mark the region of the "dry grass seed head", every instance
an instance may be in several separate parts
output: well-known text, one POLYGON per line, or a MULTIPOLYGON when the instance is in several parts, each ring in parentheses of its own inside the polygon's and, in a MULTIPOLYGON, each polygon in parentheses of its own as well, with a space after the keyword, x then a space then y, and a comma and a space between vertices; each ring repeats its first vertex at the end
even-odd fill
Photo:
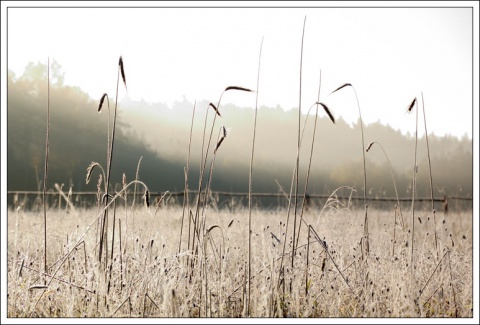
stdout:
POLYGON ((343 88, 349 86, 353 86, 349 83, 346 83, 342 85, 333 91, 332 90, 331 94, 338 91, 343 88))
POLYGON ((254 91, 243 87, 234 86, 230 86, 226 88, 225 91, 232 90, 237 90, 249 92, 253 92, 254 91))
POLYGON ((124 70, 123 61, 122 56, 120 56, 119 61, 120 70, 122 77, 122 79, 126 88, 127 88, 125 75, 124 70))
POLYGON ((98 178, 97 186, 98 192, 100 192, 100 188, 103 180, 103 178, 102 174, 99 174, 99 180, 98 178))
POLYGON ((165 196, 170 192, 168 191, 167 191, 158 199, 155 211, 155 216, 157 212, 161 205, 164 200, 165 196))
POLYGON ((223 142, 227 135, 226 127, 222 126, 223 135, 222 136, 219 141, 218 141, 216 146, 214 150, 214 153, 216 153, 216 152, 220 146, 222 142, 223 142))
POLYGON ((335 119, 328 107, 324 104, 320 102, 315 103, 318 104, 322 106, 324 110, 327 114, 333 123, 335 124, 335 119))
POLYGON ((210 102, 209 105, 210 106, 213 108, 217 115, 221 117, 221 115, 217 108, 214 104, 210 102))
POLYGON ((101 109, 103 105, 105 98, 107 98, 107 103, 109 108, 109 102, 107 93, 104 93, 101 98, 98 109, 98 113, 101 113, 101 109))
POLYGON ((91 162, 91 164, 87 167, 86 184, 88 184, 90 180, 91 176, 92 173, 94 168, 98 166, 100 166, 100 164, 96 162, 91 162))
POLYGON ((145 203, 147 207, 147 209, 150 205, 150 196, 148 188, 145 192, 144 196, 143 196, 145 203))
POLYGON ((417 99, 415 98, 417 97, 415 97, 407 109, 407 113, 410 113, 412 110, 415 104, 417 99))
POLYGON ((371 148, 373 146, 374 142, 371 142, 366 150, 367 153, 371 148))

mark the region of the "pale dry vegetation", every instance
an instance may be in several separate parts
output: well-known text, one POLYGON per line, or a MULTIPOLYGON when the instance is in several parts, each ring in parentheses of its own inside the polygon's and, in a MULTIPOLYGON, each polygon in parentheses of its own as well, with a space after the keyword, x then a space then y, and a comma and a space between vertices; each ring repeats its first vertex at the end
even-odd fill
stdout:
MULTIPOLYGON (((210 231, 194 264, 190 264, 195 256, 184 248, 178 255, 179 233, 182 211, 178 206, 162 207, 155 216, 155 207, 139 207, 134 210, 116 208, 117 227, 112 263, 106 268, 100 267, 94 227, 84 235, 77 247, 59 269, 48 288, 43 288, 42 265, 43 225, 41 212, 8 211, 8 317, 206 317, 240 317, 245 315, 246 282, 248 255, 248 209, 217 210, 212 208, 207 209, 207 225, 218 225, 210 231)), ((360 245, 363 229, 363 211, 345 208, 337 202, 322 210, 311 208, 303 217, 327 243, 329 256, 312 236, 307 256, 307 229, 302 227, 293 270, 287 265, 283 271, 279 270, 286 223, 286 210, 268 211, 252 210, 252 251, 251 266, 252 278, 250 315, 257 317, 473 317, 472 295, 472 233, 471 214, 466 212, 437 216, 443 223, 437 228, 443 259, 437 261, 432 236, 432 222, 427 220, 428 212, 417 212, 423 222, 417 225, 414 260, 415 278, 412 286, 410 275, 410 233, 397 225, 397 242, 392 256, 394 211, 370 210, 370 254, 363 262, 360 245)), ((59 262, 97 215, 95 209, 70 211, 51 208, 49 212, 48 237, 50 275, 59 266, 59 262)), ((291 248, 291 228, 287 236, 291 248)))

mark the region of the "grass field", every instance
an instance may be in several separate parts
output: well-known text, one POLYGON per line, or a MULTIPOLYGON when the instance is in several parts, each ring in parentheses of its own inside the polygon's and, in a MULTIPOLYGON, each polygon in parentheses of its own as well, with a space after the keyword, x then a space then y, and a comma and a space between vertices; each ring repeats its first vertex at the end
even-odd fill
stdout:
MULTIPOLYGON (((113 253, 112 248, 113 212, 109 213, 106 259, 98 262, 97 210, 93 209, 71 211, 55 208, 48 209, 47 237, 49 274, 56 278, 43 277, 43 213, 19 210, 8 210, 8 317, 241 317, 246 315, 248 244, 248 209, 217 210, 209 206, 205 212, 207 233, 196 251, 187 251, 188 222, 184 223, 181 252, 179 248, 182 208, 178 206, 164 206, 155 213, 155 207, 138 206, 133 210, 116 207, 113 253), (69 257, 62 259, 71 250, 69 257)), ((363 210, 354 210, 338 205, 328 205, 325 210, 311 209, 304 213, 304 219, 326 243, 325 247, 312 235, 307 246, 308 229, 304 226, 299 233, 299 242, 292 269, 290 262, 292 233, 291 223, 288 227, 285 257, 282 262, 283 243, 285 236, 287 215, 286 208, 273 211, 252 210, 252 240, 250 317, 473 317, 472 213, 468 212, 444 214, 437 213, 440 256, 436 256, 433 238, 433 222, 428 220, 428 212, 416 211, 423 223, 416 223, 413 276, 410 266, 411 245, 408 223, 411 219, 405 216, 405 231, 397 218, 395 248, 393 244, 394 211, 371 210, 369 214, 370 252, 362 259, 363 210)))

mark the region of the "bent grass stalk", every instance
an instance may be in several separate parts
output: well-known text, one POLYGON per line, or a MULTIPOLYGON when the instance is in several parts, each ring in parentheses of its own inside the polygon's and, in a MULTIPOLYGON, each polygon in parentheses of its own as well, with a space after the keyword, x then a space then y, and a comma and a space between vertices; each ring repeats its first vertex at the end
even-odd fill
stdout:
MULTIPOLYGON (((291 263, 292 270, 293 268, 295 247, 296 216, 297 207, 298 181, 298 174, 299 158, 301 141, 300 134, 301 108, 301 100, 302 78, 303 51, 303 46, 304 36, 306 21, 306 17, 305 15, 302 33, 301 49, 300 54, 300 76, 299 99, 299 109, 297 143, 297 150, 295 167, 294 168, 292 178, 290 191, 290 195, 288 200, 288 204, 286 226, 285 233, 284 242, 280 267, 280 272, 283 272, 283 257, 285 254, 285 252, 290 214, 291 199, 293 187, 294 180, 296 180, 295 192, 294 205, 294 212, 293 235, 291 263)), ((280 285, 280 278, 279 276, 279 287, 280 285)))
MULTIPOLYGON (((93 170, 97 167, 101 169, 101 173, 99 174, 99 178, 97 182, 97 210, 98 212, 100 208, 101 198, 101 187, 102 183, 105 178, 105 172, 103 168, 98 162, 93 162, 93 160, 87 168, 86 183, 87 185, 90 181, 93 170)), ((96 237, 99 236, 99 228, 101 229, 102 228, 101 224, 101 220, 98 220, 96 229, 95 234, 96 232, 96 237)), ((95 245, 95 258, 97 258, 97 245, 95 245)), ((100 106, 99 110, 102 107, 100 106)))
MULTIPOLYGON (((210 195, 211 183, 213 176, 214 165, 215 163, 217 151, 223 142, 227 135, 227 132, 224 126, 222 126, 219 131, 218 139, 214 151, 210 166, 208 185, 207 184, 205 195, 204 204, 202 212, 202 215, 205 215, 205 210, 208 204, 209 197, 210 195)), ((205 216, 203 226, 205 230, 205 216)))
MULTIPOLYGON (((402 229, 404 226, 403 217, 400 204, 396 185, 392 167, 389 159, 382 145, 375 141, 371 142, 366 150, 366 152, 370 152, 369 151, 375 143, 376 144, 381 148, 387 160, 390 170, 394 186, 396 198, 397 198, 397 207, 399 208, 399 212, 401 217, 402 229)), ((395 211, 394 230, 394 235, 393 242, 392 255, 395 255, 396 227, 397 222, 396 218, 397 215, 395 211)))
MULTIPOLYGON (((294 180, 296 172, 296 166, 295 166, 292 173, 291 183, 291 187, 288 196, 277 181, 276 182, 279 187, 284 194, 287 201, 287 213, 286 228, 285 232, 283 245, 282 254, 280 265, 280 272, 282 272, 283 266, 283 257, 287 255, 285 253, 288 231, 290 213, 293 189, 294 180)), ((322 103, 318 102, 313 105, 310 108, 302 130, 302 134, 300 140, 300 146, 301 146, 303 139, 304 132, 306 128, 306 124, 311 108, 314 106, 316 106, 318 110, 318 105, 322 106, 334 124, 335 122, 333 116, 326 105, 322 103)), ((307 225, 302 216, 301 216, 300 220, 307 225)), ((280 287, 280 282, 281 278, 279 277, 278 287, 280 287)), ((318 116, 318 111, 315 115, 318 116)), ((305 196, 306 190, 304 194, 305 196)), ((308 175, 307 178, 308 180, 308 175)))
MULTIPOLYGON (((47 72, 47 125, 46 130, 45 153, 44 175, 43 186, 43 201, 44 223, 44 272, 46 275, 48 270, 47 265, 47 222, 46 199, 46 192, 48 173, 48 167, 49 145, 49 140, 50 118, 50 68, 49 59, 48 57, 47 72)), ((46 277, 45 282, 46 284, 46 277)))
MULTIPOLYGON (((224 93, 230 90, 237 90, 249 92, 253 92, 251 90, 246 88, 235 86, 228 86, 221 94, 217 104, 209 103, 209 107, 213 108, 216 114, 215 114, 213 119, 208 142, 204 157, 200 164, 200 172, 198 189, 196 207, 196 211, 194 221, 194 233, 201 233, 199 228, 201 223, 199 222, 200 202, 202 194, 202 185, 206 167, 207 160, 214 129, 215 123, 217 116, 221 116, 219 108, 224 93)), ((206 129, 208 114, 208 109, 207 107, 206 113, 203 138, 202 145, 202 158, 204 154, 204 150, 205 134, 206 129)), ((192 240, 192 246, 193 250, 198 251, 195 247, 195 234, 192 240)), ((197 238, 197 242, 201 240, 201 238, 197 238)))
MULTIPOLYGON (((134 188, 132 204, 131 209, 133 215, 134 212, 134 208, 136 203, 137 193, 137 188, 135 184, 134 188)), ((140 165, 142 161, 143 157, 144 156, 141 156, 138 161, 137 166, 136 172, 135 179, 138 180, 139 176, 140 165)))
POLYGON ((263 36, 260 47, 258 69, 257 76, 256 99, 255 106, 254 121, 252 142, 252 146, 250 162, 249 173, 248 205, 249 212, 248 223, 248 280, 247 311, 247 315, 250 316, 251 290, 251 250, 252 252, 251 243, 251 235, 252 231, 251 222, 251 216, 252 204, 251 200, 252 188, 253 161, 254 155, 256 133, 258 102, 259 83, 260 75, 261 57, 263 45, 263 36))
POLYGON ((295 178, 295 187, 294 210, 293 233, 291 264, 292 271, 293 271, 295 251, 296 233, 297 204, 298 199, 299 175, 299 167, 300 145, 300 132, 301 110, 301 105, 302 83, 302 77, 303 55, 304 36, 305 32, 306 18, 305 16, 303 27, 301 44, 300 63, 300 76, 299 85, 300 83, 299 92, 299 97, 298 120, 297 147, 295 178))
MULTIPOLYGON (((214 114, 214 118, 212 124, 212 133, 213 131, 213 127, 215 123, 217 115, 219 112, 215 105, 210 102, 206 110, 205 117, 203 132, 200 162, 200 166, 198 188, 196 202, 195 211, 195 215, 193 221, 193 233, 191 245, 192 251, 196 251, 199 249, 195 247, 195 238, 196 240, 195 234, 199 234, 199 210, 201 197, 201 193, 204 173, 207 158, 208 154, 208 148, 206 154, 204 155, 205 138, 207 127, 209 108, 212 107, 217 114, 214 114)), ((192 117, 192 129, 193 127, 193 115, 192 117)), ((196 238, 199 240, 199 237, 196 238)))
POLYGON ((429 146, 426 120, 425 109, 424 105, 423 92, 421 93, 422 97, 422 106, 424 118, 425 135, 426 141, 429 170, 430 189, 431 193, 431 201, 433 217, 434 225, 434 239, 436 251, 436 257, 438 260, 439 256, 439 250, 437 237, 436 226, 436 213, 434 204, 433 183, 432 174, 431 163, 429 146))
MULTIPOLYGON (((125 87, 127 88, 125 76, 122 56, 120 56, 118 64, 117 82, 114 113, 112 131, 110 149, 107 155, 109 154, 107 165, 107 171, 105 199, 105 205, 108 206, 109 194, 109 189, 111 173, 115 135, 116 125, 117 108, 118 102, 118 91, 120 75, 121 74, 125 87)), ((103 238, 106 231, 105 226, 108 216, 108 211, 106 208, 102 224, 102 229, 100 235, 99 262, 101 263, 102 252, 103 248, 103 242, 107 240, 103 238)), ((107 260, 105 260, 105 265, 107 265, 107 260)), ((105 95, 101 97, 103 99, 105 95)), ((100 111, 100 105, 99 108, 100 111)))
MULTIPOLYGON (((185 210, 189 211, 189 200, 188 191, 189 193, 188 184, 188 178, 190 161, 191 149, 193 126, 195 114, 196 106, 196 100, 193 106, 193 108, 191 124, 190 131, 188 149, 187 164, 184 170, 184 197, 181 224, 178 254, 180 254, 181 250, 182 238, 183 226, 185 215, 185 210)), ((190 229, 191 223, 189 218, 189 220, 187 245, 187 249, 189 249, 190 233, 190 229)))
POLYGON ((346 87, 351 87, 354 91, 356 99, 359 112, 360 125, 361 129, 362 141, 363 170, 364 178, 364 205, 365 209, 364 230, 364 235, 362 239, 364 243, 364 247, 362 244, 362 257, 365 259, 369 252, 369 239, 368 216, 368 206, 366 197, 367 181, 366 171, 365 154, 364 132, 363 128, 363 124, 360 107, 357 93, 355 87, 349 83, 345 83, 330 93, 332 94, 346 87))
MULTIPOLYGON (((306 197, 308 190, 309 180, 314 147, 318 116, 318 106, 322 106, 322 107, 334 125, 335 124, 335 120, 333 116, 328 107, 324 104, 320 102, 321 78, 321 71, 320 69, 319 81, 319 85, 317 101, 315 104, 311 106, 307 115, 304 126, 302 132, 301 140, 300 141, 300 146, 303 139, 303 135, 306 127, 306 123, 308 119, 310 110, 314 106, 316 107, 315 118, 312 139, 310 151, 309 163, 306 176, 304 192, 303 196, 302 207, 300 213, 300 218, 303 222, 303 214, 306 202, 306 197)), ((302 223, 300 221, 299 225, 297 237, 297 241, 295 245, 298 246, 298 242, 300 237, 300 231, 302 223)))
POLYGON ((414 259, 414 244, 415 222, 415 198, 416 186, 417 162, 417 150, 418 128, 418 113, 417 98, 415 97, 408 108, 406 113, 410 113, 415 106, 416 112, 415 142, 413 174, 412 195, 412 204, 411 208, 412 218, 412 225, 411 260, 410 266, 411 270, 411 275, 412 285, 413 287, 414 275, 414 269, 413 265, 414 259))

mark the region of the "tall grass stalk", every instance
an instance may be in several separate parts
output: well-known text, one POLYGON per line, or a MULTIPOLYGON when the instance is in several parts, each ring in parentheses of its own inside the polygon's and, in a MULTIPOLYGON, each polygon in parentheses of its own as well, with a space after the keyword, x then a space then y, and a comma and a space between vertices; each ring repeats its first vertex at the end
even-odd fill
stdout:
POLYGON ((214 167, 216 159, 217 151, 225 139, 227 135, 227 132, 224 126, 222 126, 219 131, 217 143, 216 147, 215 147, 212 159, 210 163, 209 179, 205 190, 204 200, 204 204, 202 212, 203 217, 204 215, 203 224, 203 229, 207 229, 205 227, 206 218, 205 213, 206 207, 207 209, 208 201, 210 196, 211 184, 213 176, 214 167))
MULTIPOLYGON (((392 167, 389 159, 383 147, 380 143, 374 141, 370 143, 366 151, 367 152, 371 149, 374 144, 376 144, 380 147, 384 154, 387 160, 392 178, 394 186, 395 193, 397 200, 397 205, 401 217, 402 229, 404 225, 402 212, 396 185, 392 167)), ((393 240, 392 255, 395 255, 396 229, 396 226, 397 222, 396 218, 397 216, 396 209, 395 212, 395 217, 393 231, 394 229, 393 240)))
POLYGON ((305 33, 306 17, 305 17, 303 26, 302 37, 300 58, 300 62, 299 95, 298 122, 297 145, 296 166, 295 175, 296 173, 295 180, 295 187, 294 210, 293 235, 292 247, 291 266, 293 272, 295 251, 296 233, 297 206, 298 199, 299 175, 299 167, 300 145, 300 130, 301 112, 302 78, 303 54, 304 35, 305 33))
POLYGON ((116 213, 116 201, 114 201, 113 214, 112 234, 111 249, 110 254, 111 252, 110 260, 110 264, 109 268, 108 277, 107 294, 109 294, 110 290, 112 276, 113 262, 114 251, 115 233, 116 213))
POLYGON ((458 311, 456 297, 453 280, 452 270, 451 263, 450 250, 447 250, 448 256, 448 260, 450 279, 450 286, 452 291, 453 299, 453 303, 455 307, 455 313, 454 315, 457 319, 458 315, 458 311))
POLYGON ((250 316, 251 290, 251 253, 252 249, 251 244, 251 236, 252 232, 251 221, 252 199, 251 200, 252 188, 253 161, 255 146, 256 131, 257 119, 258 103, 259 83, 260 75, 261 57, 263 45, 263 36, 262 38, 259 56, 259 60, 257 77, 256 98, 254 118, 253 134, 252 141, 252 146, 250 162, 249 173, 249 178, 248 201, 249 216, 248 225, 248 280, 247 311, 247 315, 250 316))
POLYGON ((410 113, 414 107, 416 108, 415 131, 415 138, 414 159, 412 189, 412 204, 411 208, 412 218, 412 226, 411 249, 411 256, 410 267, 411 271, 412 291, 415 277, 414 272, 414 245, 415 223, 415 205, 416 183, 416 176, 418 167, 417 164, 417 152, 418 130, 418 111, 417 98, 414 99, 407 110, 407 113, 410 113))
MULTIPOLYGON (((97 110, 100 115, 105 98, 107 101, 108 114, 107 121, 107 143, 106 164, 107 168, 108 168, 110 160, 110 153, 111 149, 110 138, 110 111, 109 98, 107 93, 104 93, 100 100, 99 106, 97 110)), ((106 229, 105 228, 105 224, 108 216, 106 211, 104 218, 98 220, 99 226, 98 224, 99 232, 99 250, 98 259, 101 263, 104 241, 104 237, 106 229)), ((108 191, 107 176, 109 171, 107 170, 107 174, 104 173, 103 177, 104 181, 104 192, 107 196, 108 191)), ((102 196, 100 201, 104 201, 106 196, 102 196)))
MULTIPOLYGON (((208 153, 210 146, 214 128, 217 116, 221 116, 219 109, 221 99, 225 90, 224 90, 220 96, 217 106, 210 102, 206 111, 204 127, 202 141, 202 147, 200 163, 200 168, 198 188, 197 197, 195 217, 193 222, 194 226, 194 230, 192 240, 192 250, 198 251, 195 247, 195 234, 200 234, 200 225, 201 223, 199 219, 200 217, 199 215, 200 203, 202 195, 202 185, 207 161, 208 157, 208 153), (213 118, 212 125, 208 142, 206 150, 204 152, 205 138, 208 118, 209 108, 212 107, 216 113, 213 118)), ((197 236, 197 241, 201 240, 197 236)))
MULTIPOLYGON (((196 107, 196 102, 195 100, 193 107, 191 125, 189 139, 188 151, 187 160, 187 164, 184 170, 184 196, 182 216, 180 233, 179 246, 178 253, 180 254, 181 250, 182 238, 183 226, 185 215, 185 210, 189 211, 189 198, 188 194, 189 190, 188 185, 188 178, 190 161, 191 149, 192 137, 194 120, 196 107)), ((190 229, 191 223, 189 218, 188 235, 187 243, 189 243, 190 235, 190 229)), ((187 248, 189 250, 189 244, 187 248)))
POLYGON ((309 226, 308 228, 307 239, 307 246, 306 251, 307 249, 306 255, 306 259, 305 278, 305 295, 308 296, 309 282, 308 278, 309 264, 309 259, 310 243, 310 239, 311 233, 310 235, 311 230, 309 226))
MULTIPOLYGON (((131 215, 132 219, 135 219, 135 208, 137 197, 137 188, 136 183, 134 186, 132 204, 130 211, 131 211, 131 215)), ((144 156, 141 156, 137 164, 136 172, 135 176, 135 180, 139 180, 139 175, 140 165, 142 161, 143 157, 144 156)), ((126 215, 126 219, 125 231, 129 230, 128 229, 128 226, 127 211, 125 211, 126 215)), ((131 222, 132 226, 132 233, 134 229, 134 222, 131 222)), ((127 197, 125 193, 125 205, 127 205, 127 201, 126 199, 127 197)))
MULTIPOLYGON (((301 221, 303 221, 303 213, 305 205, 307 192, 308 190, 308 182, 309 178, 312 159, 313 154, 314 142, 316 131, 317 122, 318 116, 318 106, 320 105, 319 103, 315 105, 316 108, 314 126, 313 132, 312 139, 310 154, 309 163, 306 176, 304 192, 302 202, 302 206, 300 212, 300 217, 301 221)), ((300 232, 302 224, 302 222, 300 222, 299 223, 297 235, 297 240, 294 246, 298 246, 298 241, 300 236, 300 232)), ((320 93, 320 87, 319 89, 319 95, 320 93)), ((302 139, 303 137, 303 131, 302 133, 302 139)), ((306 119, 307 120, 308 118, 308 114, 306 119)), ((303 130, 304 131, 305 129, 305 125, 303 130)))
MULTIPOLYGON (((118 89, 119 87, 120 73, 126 88, 126 82, 122 56, 120 56, 118 63, 116 92, 114 113, 112 130, 111 141, 108 154, 109 154, 109 158, 107 162, 106 188, 105 197, 105 206, 109 205, 108 204, 109 196, 109 189, 111 173, 115 135, 116 125, 117 108, 118 102, 118 89)), ((104 240, 106 242, 106 232, 105 225, 107 221, 108 215, 108 209, 105 209, 104 216, 102 224, 102 229, 100 233, 101 239, 100 237, 99 258, 99 262, 101 263, 103 244, 104 240)), ((105 260, 105 265, 107 265, 107 260, 105 260)))
MULTIPOLYGON (((194 228, 192 240, 192 249, 197 255, 198 247, 199 246, 195 247, 195 242, 200 243, 201 238, 195 236, 195 234, 201 234, 200 228, 202 223, 199 221, 200 215, 200 203, 202 195, 202 185, 206 167, 212 137, 214 130, 215 123, 217 116, 221 117, 220 110, 220 104, 224 93, 230 90, 237 90, 242 91, 251 92, 251 90, 246 88, 235 86, 228 86, 221 94, 216 107, 213 103, 209 103, 206 113, 204 129, 202 144, 202 158, 200 164, 200 169, 197 199, 195 210, 196 210, 194 219, 193 223, 194 228), (208 116, 208 112, 210 107, 215 111, 214 117, 212 123, 209 138, 206 149, 204 152, 205 136, 208 116)), ((217 141, 217 148, 214 149, 214 155, 219 145, 217 141)), ((205 199, 205 203, 207 199, 208 199, 204 193, 205 199)))
POLYGON ((439 251, 437 235, 436 228, 436 213, 434 204, 433 183, 432 174, 431 163, 429 146, 427 129, 426 118, 424 103, 423 92, 421 93, 422 97, 422 105, 424 120, 425 134, 427 150, 427 153, 429 169, 430 190, 431 194, 431 203, 433 216, 434 226, 434 239, 436 251, 436 256, 438 260, 439 257, 439 251))
POLYGON ((287 198, 287 217, 285 229, 285 232, 283 240, 283 245, 280 263, 279 270, 279 274, 282 275, 278 277, 278 285, 277 290, 279 290, 282 281, 283 283, 283 287, 285 286, 284 271, 284 267, 283 262, 286 255, 285 250, 286 252, 286 244, 288 236, 289 223, 292 198, 293 188, 294 181, 296 172, 296 168, 295 167, 292 173, 291 183, 291 185, 288 197, 287 198))
POLYGON ((369 238, 368 215, 368 205, 366 195, 367 183, 365 155, 365 149, 364 134, 362 116, 357 93, 355 88, 351 83, 346 83, 334 90, 331 94, 332 94, 346 87, 351 87, 354 91, 356 99, 359 112, 360 125, 361 129, 362 143, 363 169, 364 181, 364 205, 365 209, 364 228, 364 234, 362 240, 363 245, 362 246, 362 257, 365 259, 369 252, 369 238))
MULTIPOLYGON (((318 92, 317 101, 314 105, 316 109, 315 112, 315 118, 312 139, 310 151, 309 163, 308 165, 305 183, 304 193, 303 196, 302 205, 300 213, 300 220, 304 222, 306 224, 303 218, 303 214, 306 202, 306 196, 308 192, 309 179, 310 175, 314 147, 318 116, 318 107, 321 106, 327 114, 333 123, 335 124, 335 119, 326 105, 320 102, 321 80, 321 71, 320 69, 319 80, 319 87, 318 92)), ((301 140, 300 141, 300 146, 303 139, 303 134, 305 130, 307 120, 310 113, 310 109, 314 106, 311 106, 307 115, 304 126, 302 132, 301 140)), ((297 240, 295 244, 298 248, 298 243, 300 236, 300 231, 302 224, 302 222, 299 222, 299 226, 297 236, 297 240)))
MULTIPOLYGON (((277 183, 284 194, 287 200, 287 213, 286 228, 284 238, 281 260, 280 265, 280 272, 282 272, 283 266, 283 258, 286 254, 285 253, 288 231, 289 227, 289 221, 292 198, 293 188, 296 172, 296 165, 292 172, 291 185, 288 197, 277 181, 277 183)), ((316 102, 315 104, 311 106, 307 114, 301 134, 300 141, 300 147, 303 141, 303 138, 306 127, 306 125, 311 108, 314 106, 317 108, 316 114, 315 127, 318 114, 318 108, 319 104, 325 111, 333 123, 335 123, 335 119, 326 105, 320 102, 316 102)), ((313 154, 313 141, 310 156, 310 164, 313 154)), ((300 215, 300 221, 308 225, 304 220, 302 215, 300 215)), ((280 287, 280 283, 281 277, 279 277, 278 287, 280 287)), ((307 172, 307 184, 309 177, 309 172, 307 172)), ((304 199, 305 201, 306 189, 304 195, 304 199)), ((297 245, 298 243, 298 237, 297 235, 297 245)), ((301 223, 299 227, 300 230, 301 223)), ((315 137, 315 134, 312 136, 315 137)), ((310 165, 309 168, 310 171, 310 165)))
POLYGON ((118 223, 119 231, 118 229, 119 237, 119 253, 120 271, 120 291, 122 291, 123 287, 123 261, 122 242, 121 221, 121 220, 119 217, 118 223))
MULTIPOLYGON (((195 234, 199 234, 198 220, 199 214, 199 209, 201 197, 201 193, 203 178, 203 173, 205 165, 203 158, 207 155, 204 155, 205 139, 206 134, 208 117, 209 113, 210 103, 206 110, 204 122, 202 141, 200 163, 198 187, 195 208, 195 215, 192 221, 193 225, 193 232, 192 241, 188 243, 188 246, 191 247, 192 251, 195 250, 195 241, 196 237, 195 234)), ((214 118, 212 123, 215 124, 216 114, 215 113, 214 118)), ((192 128, 193 126, 193 115, 192 117, 192 128)), ((206 159, 205 162, 206 164, 206 159)), ((197 239, 198 241, 198 236, 197 239)))
MULTIPOLYGON (((49 59, 48 57, 47 70, 47 125, 46 130, 45 153, 44 175, 43 186, 43 201, 44 223, 44 273, 47 274, 47 230, 46 193, 48 174, 48 166, 49 144, 49 140, 50 118, 50 76, 49 59)), ((46 277, 45 282, 46 284, 46 277)))

